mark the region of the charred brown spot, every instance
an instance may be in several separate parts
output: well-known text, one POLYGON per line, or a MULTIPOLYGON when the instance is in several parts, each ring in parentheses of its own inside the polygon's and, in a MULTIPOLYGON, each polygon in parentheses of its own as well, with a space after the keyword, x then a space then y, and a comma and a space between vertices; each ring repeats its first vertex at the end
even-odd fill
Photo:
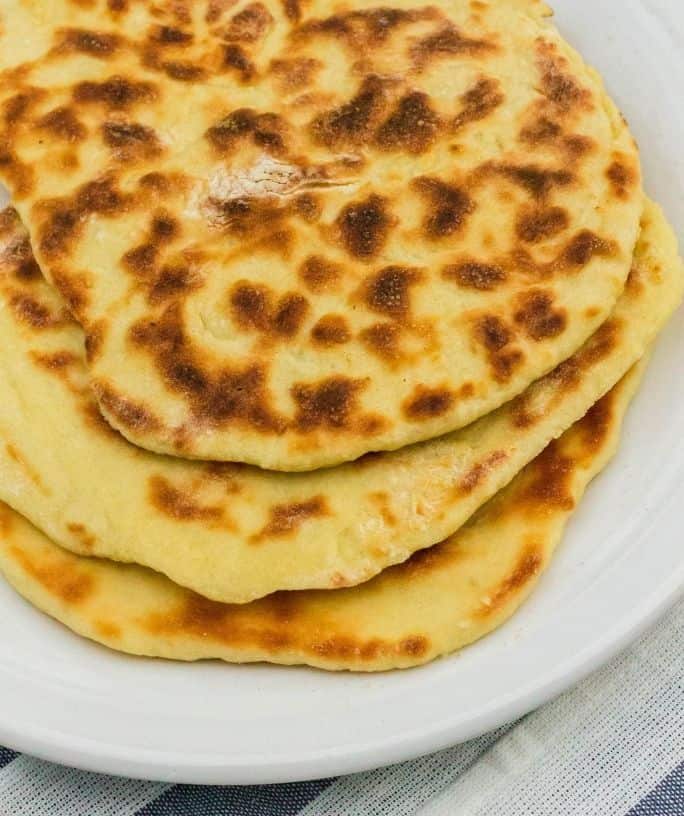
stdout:
POLYGON ((609 166, 606 171, 606 175, 616 196, 621 199, 627 199, 635 187, 638 181, 638 174, 634 167, 629 165, 620 159, 615 159, 609 166))
POLYGON ((398 523, 396 515, 392 512, 390 495, 384 491, 377 491, 369 494, 368 497, 378 509, 383 520, 386 526, 391 527, 396 527, 398 523))
POLYGON ((300 295, 295 293, 291 293, 284 296, 277 305, 273 317, 272 322, 273 330, 278 334, 285 337, 292 337, 298 332, 308 311, 309 305, 307 299, 300 295))
POLYGON ((298 22, 301 18, 302 14, 300 0, 282 0, 283 8, 286 18, 292 22, 298 22))
POLYGON ((339 280, 342 273, 342 269, 339 265, 320 256, 312 256, 305 260, 299 270, 299 274, 304 283, 311 291, 316 293, 326 291, 332 288, 339 280))
POLYGON ((256 74, 256 67, 242 46, 235 44, 225 45, 223 63, 226 68, 233 69, 238 73, 242 81, 247 82, 253 79, 256 74))
POLYGON ((481 604, 479 615, 483 617, 487 616, 498 610, 508 602, 530 581, 539 573, 543 564, 543 558, 536 545, 530 545, 521 556, 509 576, 491 593, 486 603, 481 604))
POLYGON ((416 635, 405 638, 401 641, 398 648, 399 652, 404 655, 417 658, 422 657, 427 654, 429 647, 429 641, 427 637, 420 635, 416 635))
POLYGON ((80 215, 78 211, 69 207, 65 204, 57 204, 39 229, 39 245, 42 251, 48 258, 64 252, 77 230, 80 220, 80 215))
POLYGON ((57 351, 59 352, 45 353, 32 352, 32 357, 40 366, 51 372, 62 376, 67 369, 78 362, 76 355, 68 351, 57 351))
POLYGON ((541 116, 523 127, 520 132, 519 139, 525 144, 535 147, 543 145, 559 150, 571 161, 575 161, 591 151, 595 146, 594 140, 587 136, 573 133, 565 134, 560 123, 546 116, 541 116))
POLYGON ((456 493, 459 495, 467 495, 471 493, 485 481, 495 470, 500 464, 507 460, 508 454, 504 451, 494 451, 479 462, 471 467, 459 480, 456 487, 456 493))
POLYGON ((542 45, 542 55, 538 61, 538 66, 541 74, 542 84, 542 91, 548 100, 556 106, 561 112, 566 113, 578 108, 589 108, 591 104, 591 92, 580 85, 573 76, 564 71, 560 60, 545 53, 542 45))
POLYGON ((140 279, 149 279, 154 274, 158 248, 153 244, 143 244, 128 251, 122 258, 122 262, 126 269, 140 279))
POLYGON ((562 258, 564 264, 571 267, 582 267, 587 265, 595 256, 602 257, 608 257, 614 254, 614 247, 613 243, 602 238, 589 230, 583 230, 572 238, 565 249, 562 258))
POLYGON ((254 43, 262 37, 273 22, 273 17, 262 3, 256 2, 251 4, 231 18, 228 26, 222 33, 223 39, 228 42, 235 42, 254 43))
POLYGON ((41 130, 45 130, 60 139, 71 142, 82 141, 87 135, 87 130, 78 119, 72 109, 68 107, 60 107, 48 113, 36 122, 36 127, 41 130))
POLYGON ((243 328, 250 328, 264 330, 268 327, 271 317, 271 294, 269 289, 262 285, 255 285, 246 283, 236 284, 230 297, 234 320, 243 328))
POLYGON ((160 67, 168 77, 176 81, 189 83, 192 82, 198 82, 206 78, 206 73, 205 69, 193 63, 177 61, 163 61, 160 67))
POLYGON ((302 88, 310 84, 313 79, 316 72, 322 67, 322 63, 318 60, 312 58, 300 57, 294 57, 290 59, 274 59, 270 65, 270 70, 277 76, 284 87, 289 90, 293 90, 302 88))
POLYGON ((188 266, 180 264, 181 265, 165 265, 160 271, 149 290, 148 297, 150 304, 157 305, 171 299, 179 297, 199 288, 203 284, 200 276, 188 266))
POLYGON ((592 151, 596 146, 596 142, 589 137, 577 134, 570 134, 563 138, 561 145, 569 156, 571 160, 579 158, 592 151))
POLYGON ((106 324, 103 319, 89 326, 85 336, 85 349, 87 362, 91 364, 100 356, 104 343, 106 328, 106 324))
POLYGON ((144 432, 158 431, 162 425, 147 407, 119 394, 112 388, 100 382, 94 382, 93 386, 99 403, 104 411, 115 419, 117 423, 129 429, 144 432))
POLYGON ((95 583, 92 576, 77 569, 67 561, 65 555, 57 559, 34 561, 21 547, 11 546, 10 551, 15 560, 19 563, 24 571, 40 584, 51 594, 68 604, 78 605, 91 595, 95 588, 95 583))
POLYGON ((519 137, 522 142, 534 146, 541 144, 556 142, 563 132, 562 126, 556 121, 543 116, 522 128, 519 137))
POLYGON ((7 128, 11 130, 25 120, 29 113, 42 94, 36 89, 29 90, 20 92, 3 103, 3 119, 7 128))
POLYGON ((158 44, 165 46, 169 46, 186 45, 192 42, 194 38, 193 34, 177 27, 171 26, 156 26, 149 32, 149 39, 158 44))
POLYGON ((583 444, 591 454, 599 450, 606 440, 610 431, 614 414, 614 406, 615 392, 614 389, 593 405, 576 426, 582 435, 583 444))
POLYGON ((333 429, 343 429, 348 427, 357 408, 358 393, 368 384, 365 380, 353 379, 342 376, 334 376, 315 383, 302 383, 292 386, 291 392, 297 406, 295 426, 298 431, 308 431, 321 427, 333 429))
POLYGON ((364 260, 372 258, 381 250, 385 243, 394 220, 388 211, 386 199, 373 193, 365 200, 347 205, 341 212, 336 221, 343 244, 350 255, 364 260))
POLYGON ((499 351, 512 341, 514 337, 513 333, 500 318, 493 316, 485 316, 477 325, 478 338, 488 351, 499 351))
POLYGON ((440 118, 430 105, 429 97, 421 92, 412 92, 404 96, 399 102, 397 108, 381 126, 375 136, 375 145, 384 150, 405 150, 413 154, 419 154, 428 149, 435 140, 441 122, 440 118))
POLYGON ((399 9, 401 8, 381 7, 338 13, 324 19, 310 21, 299 30, 303 34, 314 32, 346 37, 351 45, 358 47, 365 41, 368 45, 377 46, 385 42, 393 31, 402 26, 424 19, 429 19, 435 16, 434 9, 399 9))
POLYGON ((447 23, 440 30, 417 41, 411 51, 415 66, 420 70, 433 61, 440 58, 455 56, 482 56, 496 52, 497 48, 494 44, 486 40, 469 37, 451 23, 447 23))
POLYGON ((335 109, 322 114, 311 123, 311 132, 315 139, 329 148, 360 145, 370 140, 373 128, 384 110, 386 98, 385 82, 380 77, 372 75, 365 78, 358 92, 350 101, 335 109))
POLYGON ((101 59, 105 59, 111 56, 120 48, 122 43, 121 39, 117 34, 80 29, 67 29, 58 32, 58 39, 57 50, 59 51, 83 53, 101 59))
POLYGON ((162 147, 155 131, 151 128, 137 123, 127 122, 115 122, 111 121, 103 123, 102 134, 105 144, 117 153, 117 157, 121 160, 129 162, 134 160, 151 158, 161 153, 162 147))
POLYGON ((15 276, 20 280, 25 282, 38 280, 42 277, 42 273, 34 257, 32 256, 18 262, 14 272, 15 276))
POLYGON ((530 243, 537 243, 553 237, 569 227, 570 221, 567 211, 559 207, 551 207, 547 208, 537 208, 523 209, 518 217, 516 224, 516 234, 520 240, 530 243))
POLYGON ((330 314, 322 317, 314 326, 311 331, 311 339, 314 344, 325 347, 347 343, 351 338, 351 333, 346 319, 341 315, 330 314))
POLYGON ((402 329, 399 325, 392 323, 377 323, 363 330, 359 335, 360 339, 373 353, 382 358, 388 360, 398 360, 401 356, 401 352, 399 344, 402 329))
POLYGON ((440 239, 451 235, 458 231, 464 224, 466 219, 474 210, 475 206, 468 194, 458 187, 434 178, 420 177, 412 181, 412 185, 428 202, 428 213, 423 224, 423 228, 427 236, 432 239, 440 239))
POLYGON ((181 231, 181 225, 174 217, 164 212, 162 212, 154 216, 151 226, 152 237, 160 242, 166 242, 178 237, 181 231))
POLYGON ((489 362, 496 380, 502 382, 509 380, 515 369, 522 362, 523 354, 519 349, 511 346, 515 338, 513 331, 498 317, 494 315, 486 315, 476 322, 475 329, 475 339, 484 346, 487 352, 489 362))
POLYGON ((574 461, 563 454, 561 446, 558 440, 553 440, 547 447, 532 463, 528 470, 530 477, 521 492, 520 499, 522 504, 533 510, 537 510, 546 506, 555 507, 565 511, 570 511, 574 508, 575 504, 571 489, 571 480, 575 465, 574 461))
POLYGON ((149 497, 152 504, 158 511, 178 521, 209 521, 222 519, 224 512, 221 506, 210 506, 199 503, 189 490, 185 491, 173 486, 166 478, 156 475, 149 478, 149 497))
POLYGON ((541 167, 533 164, 527 165, 501 164, 493 166, 495 171, 527 192, 535 199, 544 199, 554 187, 564 187, 573 183, 575 178, 569 170, 554 170, 541 167))
POLYGON ((621 323, 616 319, 611 319, 604 322, 579 351, 570 358, 562 363, 547 376, 550 381, 558 385, 564 392, 577 387, 583 375, 599 362, 613 352, 617 345, 620 334, 621 323))
POLYGON ((364 300, 368 308, 372 311, 389 316, 397 320, 405 319, 410 311, 410 287, 418 282, 422 278, 420 270, 397 266, 390 266, 381 270, 367 279, 364 284, 364 300))
POLYGON ((75 101, 84 104, 100 104, 111 110, 126 110, 141 104, 149 104, 157 100, 159 95, 157 88, 152 83, 131 81, 123 77, 113 77, 100 83, 90 81, 82 82, 76 85, 73 94, 75 101))
POLYGON ((209 24, 217 23, 227 11, 235 5, 235 0, 209 0, 205 17, 206 22, 209 24))
POLYGON ((251 365, 242 370, 223 370, 212 384, 212 388, 206 389, 206 396, 196 408, 197 415, 216 421, 239 420, 265 432, 280 433, 284 428, 284 421, 269 408, 265 369, 259 365, 251 365))
POLYGON ((26 324, 37 330, 42 330, 54 327, 61 322, 60 317, 56 317, 48 307, 34 298, 27 294, 22 294, 18 293, 11 297, 9 304, 16 318, 26 324))
MULTIPOLYGON (((22 468, 24 472, 28 477, 44 494, 48 495, 52 492, 46 487, 41 478, 40 474, 27 460, 20 451, 16 449, 14 445, 6 442, 5 447, 7 455, 22 468)), ((0 502, 0 507, 6 506, 0 502)))
POLYGON ((76 203, 80 212, 84 214, 94 213, 103 214, 114 214, 123 207, 123 198, 113 185, 110 179, 106 178, 84 184, 79 190, 76 197, 76 203))
POLYGON ((411 396, 405 400, 402 407, 405 416, 411 420, 426 420, 440 416, 448 412, 455 402, 455 395, 450 389, 443 387, 427 387, 419 384, 414 390, 411 396))
POLYGON ((52 279, 55 286, 59 291, 71 312, 78 317, 81 316, 89 301, 89 291, 87 282, 83 276, 78 274, 68 275, 57 268, 53 268, 52 273, 52 279))
POLYGON ((305 221, 310 223, 314 222, 320 217, 321 211, 321 205, 318 199, 312 193, 303 193, 295 198, 293 204, 294 213, 300 217, 305 221))
POLYGON ((8 235, 10 242, 0 253, 0 265, 7 264, 11 273, 16 280, 25 284, 42 279, 42 273, 34 257, 28 236, 14 240, 13 236, 22 229, 16 212, 12 208, 8 208, 0 214, 0 236, 8 235))
POLYGON ((1 141, 0 143, 0 169, 13 193, 13 197, 18 200, 22 199, 31 193, 34 187, 35 173, 33 167, 21 161, 14 151, 3 149, 1 141))
POLYGON ((222 154, 233 150, 242 139, 249 139, 257 146, 276 153, 282 152, 285 146, 285 138, 287 131, 287 126, 283 119, 274 113, 258 114, 252 109, 243 108, 234 111, 218 124, 210 128, 206 133, 206 137, 216 151, 222 154))
POLYGON ((463 287, 483 291, 491 291, 507 280, 507 274, 500 266, 471 261, 464 261, 460 263, 447 265, 442 271, 442 277, 447 280, 454 281, 463 287))
POLYGON ((172 390, 181 393, 189 401, 194 420, 203 425, 213 426, 230 422, 235 422, 269 433, 281 433, 285 428, 285 421, 269 408, 266 369, 262 364, 248 364, 243 367, 226 366, 210 374, 203 369, 191 344, 185 336, 181 304, 172 301, 158 320, 141 320, 130 329, 129 338, 134 346, 147 350, 153 357, 167 386, 172 390))
POLYGON ((308 300, 296 293, 288 293, 275 302, 271 290, 265 286, 240 281, 233 288, 230 294, 231 311, 234 320, 242 329, 251 329, 287 337, 293 337, 299 330, 308 310, 308 300))
POLYGON ((505 99, 498 81, 486 77, 481 79, 470 89, 459 98, 462 108, 461 112, 453 119, 452 128, 458 130, 472 122, 483 120, 491 113, 504 103, 505 99))
POLYGON ((542 290, 534 290, 520 296, 520 307, 514 315, 514 320, 532 339, 539 341, 557 336, 565 330, 567 323, 566 310, 554 308, 552 294, 542 290))
POLYGON ((290 207, 281 201, 258 196, 223 200, 209 199, 207 203, 213 210, 208 219, 212 226, 251 241, 253 247, 258 247, 286 255, 291 244, 292 234, 285 225, 291 213, 290 207))
POLYGON ((174 174, 169 176, 159 172, 150 172, 142 176, 139 180, 139 184, 142 190, 159 194, 167 194, 175 189, 182 188, 181 178, 174 174))
POLYGON ((268 522, 259 533, 252 537, 252 541, 256 543, 268 538, 281 537, 294 534, 302 524, 311 519, 325 516, 330 514, 326 499, 321 494, 305 501, 276 505, 270 509, 268 522))
POLYGON ((94 548, 97 542, 96 538, 93 533, 89 531, 87 527, 81 523, 70 522, 66 525, 68 531, 76 538, 80 546, 86 551, 91 552, 94 548))
POLYGON ((449 539, 415 552, 405 561, 401 563, 389 568, 388 572, 403 576, 407 578, 417 578, 442 567, 445 562, 451 559, 452 552, 449 547, 449 539))

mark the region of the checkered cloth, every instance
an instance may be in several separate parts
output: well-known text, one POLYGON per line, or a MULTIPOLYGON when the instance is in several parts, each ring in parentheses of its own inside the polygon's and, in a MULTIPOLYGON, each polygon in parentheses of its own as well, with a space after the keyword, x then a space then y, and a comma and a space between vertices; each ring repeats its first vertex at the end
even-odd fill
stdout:
POLYGON ((491 816, 684 816, 684 603, 678 604, 655 629, 608 666, 556 700, 519 721, 464 744, 427 757, 380 770, 335 779, 279 785, 240 787, 202 787, 130 780, 77 771, 0 749, 0 816, 348 816, 491 816))

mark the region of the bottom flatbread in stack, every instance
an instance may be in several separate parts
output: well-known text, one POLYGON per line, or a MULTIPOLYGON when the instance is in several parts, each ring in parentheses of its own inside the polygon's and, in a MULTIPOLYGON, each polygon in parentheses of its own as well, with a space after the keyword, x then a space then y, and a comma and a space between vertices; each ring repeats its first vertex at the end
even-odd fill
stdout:
POLYGON ((359 587, 335 590, 281 592, 241 606, 210 601, 145 568, 71 554, 56 545, 5 504, 0 515, 0 568, 17 591, 40 609, 87 637, 124 652, 183 660, 218 658, 233 662, 266 661, 285 664, 303 663, 326 669, 375 671, 419 665, 470 643, 503 623, 524 601, 549 563, 569 518, 590 480, 606 465, 617 446, 622 419, 644 368, 642 362, 557 441, 553 442, 461 530, 442 543, 423 551, 359 587))

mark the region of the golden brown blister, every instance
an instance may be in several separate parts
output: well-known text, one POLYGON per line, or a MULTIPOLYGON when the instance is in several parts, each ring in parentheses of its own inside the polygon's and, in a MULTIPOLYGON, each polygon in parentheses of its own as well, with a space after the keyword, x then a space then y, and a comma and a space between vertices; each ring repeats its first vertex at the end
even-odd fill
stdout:
POLYGON ((19 594, 75 631, 119 651, 182 660, 217 658, 232 662, 266 661, 287 664, 303 663, 329 670, 377 671, 418 665, 460 648, 500 626, 526 598, 549 563, 567 521, 591 479, 606 465, 617 445, 622 420, 643 368, 640 364, 557 441, 553 442, 458 533, 358 587, 328 591, 284 592, 241 606, 213 602, 182 588, 161 575, 140 567, 74 555, 61 549, 9 508, 0 505, 0 568, 19 594))
MULTIPOLYGON (((312 473, 284 474, 224 463, 201 463, 155 455, 131 445, 102 418, 91 392, 85 354, 97 354, 97 347, 68 316, 62 299, 38 274, 24 230, 11 210, 0 216, 0 329, 0 342, 7 353, 0 358, 3 398, 0 402, 0 496, 59 544, 78 553, 145 564, 214 600, 242 603, 278 590, 352 586, 450 535, 556 437, 586 412, 642 355, 681 298, 683 279, 676 241, 657 207, 648 203, 630 280, 611 319, 573 356, 509 404, 461 431, 395 452, 369 455, 351 464, 312 473)), ((430 407, 440 395, 425 390, 416 405, 430 407)), ((129 406, 132 420, 150 421, 142 410, 129 406)))
POLYGON ((100 408, 111 424, 138 446, 186 457, 247 462, 276 470, 306 470, 354 459, 368 451, 393 449, 465 426, 515 396, 575 351, 610 314, 628 274, 642 206, 639 158, 633 140, 597 77, 561 39, 538 1, 377 6, 361 0, 352 9, 332 9, 326 0, 219 3, 135 2, 121 4, 54 2, 49 10, 12 0, 3 11, 5 55, 0 60, 0 171, 31 234, 39 262, 87 333, 91 374, 100 408), (31 47, 20 34, 32 25, 31 47))

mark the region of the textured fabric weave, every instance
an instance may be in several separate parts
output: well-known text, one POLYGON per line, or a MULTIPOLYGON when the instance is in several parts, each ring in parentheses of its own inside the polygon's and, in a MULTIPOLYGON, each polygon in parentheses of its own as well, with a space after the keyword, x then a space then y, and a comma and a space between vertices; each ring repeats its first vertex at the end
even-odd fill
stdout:
POLYGON ((238 787, 202 787, 130 780, 76 771, 0 749, 0 816, 346 816, 481 816, 492 814, 505 816, 684 816, 684 601, 624 654, 564 695, 517 722, 459 746, 420 759, 371 772, 328 780, 282 785, 238 787))

